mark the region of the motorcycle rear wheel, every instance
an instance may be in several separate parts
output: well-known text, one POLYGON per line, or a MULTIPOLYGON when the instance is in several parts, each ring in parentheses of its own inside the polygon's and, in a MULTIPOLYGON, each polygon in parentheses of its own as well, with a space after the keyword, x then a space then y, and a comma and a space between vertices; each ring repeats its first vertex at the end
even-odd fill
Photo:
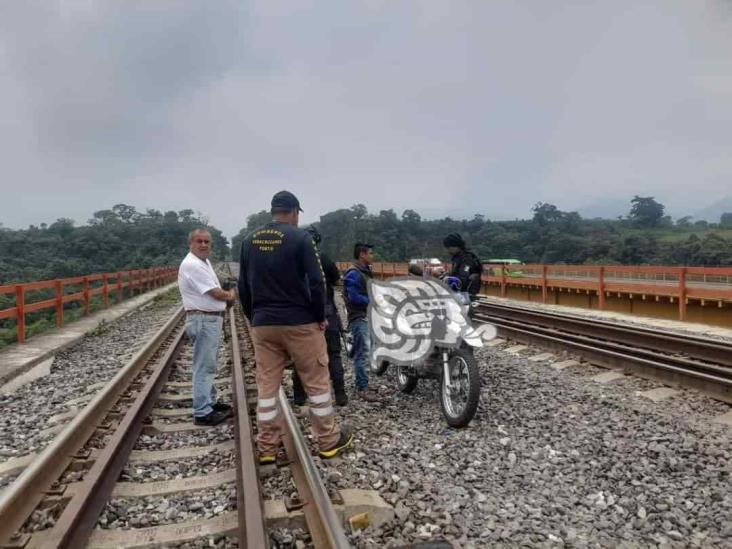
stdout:
POLYGON ((440 400, 443 414, 447 422, 451 427, 460 428, 466 426, 472 419, 476 413, 480 395, 480 382, 478 366, 472 352, 467 349, 460 348, 452 351, 448 364, 450 375, 451 388, 447 387, 444 378, 444 373, 441 377, 440 400))
POLYGON ((371 373, 372 373, 378 376, 382 376, 388 368, 390 362, 383 360, 377 365, 372 362, 371 361, 369 366, 371 373))
POLYGON ((407 394, 411 393, 416 387, 418 383, 418 377, 412 373, 410 373, 409 367, 399 365, 397 368, 397 386, 400 392, 407 394))

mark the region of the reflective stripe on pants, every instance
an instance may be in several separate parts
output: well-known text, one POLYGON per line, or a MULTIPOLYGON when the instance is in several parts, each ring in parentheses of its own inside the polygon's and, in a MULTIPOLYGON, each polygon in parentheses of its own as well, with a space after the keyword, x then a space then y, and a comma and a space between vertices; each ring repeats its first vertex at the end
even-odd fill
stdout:
POLYGON ((278 413, 276 407, 262 405, 263 401, 266 405, 278 394, 285 366, 291 359, 310 400, 311 410, 311 429, 321 448, 329 448, 335 445, 340 435, 340 431, 331 403, 327 352, 324 334, 315 323, 296 326, 261 326, 252 328, 252 338, 255 350, 256 368, 256 379, 258 391, 258 428, 257 441, 260 455, 273 455, 279 446, 282 434, 282 415, 278 413))

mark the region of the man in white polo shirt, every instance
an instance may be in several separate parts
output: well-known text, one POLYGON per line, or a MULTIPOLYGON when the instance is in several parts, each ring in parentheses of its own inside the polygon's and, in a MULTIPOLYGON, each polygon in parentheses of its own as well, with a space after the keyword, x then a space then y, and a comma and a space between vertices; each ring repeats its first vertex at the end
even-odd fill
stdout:
POLYGON ((190 251, 180 265, 178 276, 179 289, 186 312, 186 333, 193 343, 193 407, 194 423, 198 425, 218 425, 232 415, 231 406, 216 401, 216 390, 213 382, 217 364, 218 349, 227 302, 233 301, 236 297, 234 290, 223 290, 208 258, 211 252, 212 240, 210 233, 204 228, 194 229, 189 235, 188 240, 190 251))

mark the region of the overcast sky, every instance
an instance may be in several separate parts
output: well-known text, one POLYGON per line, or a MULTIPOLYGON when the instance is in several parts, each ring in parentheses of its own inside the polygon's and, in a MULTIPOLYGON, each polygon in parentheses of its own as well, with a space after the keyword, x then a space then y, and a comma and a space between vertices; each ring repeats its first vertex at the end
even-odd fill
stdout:
POLYGON ((144 208, 199 210, 228 235, 235 234, 249 214, 268 207, 272 193, 287 188, 299 196, 309 222, 327 211, 361 202, 371 210, 413 208, 428 217, 482 213, 492 218, 528 217, 535 201, 549 201, 566 210, 639 195, 654 195, 677 214, 690 213, 732 192, 732 2, 719 0, 537 1, 516 2, 472 1, 199 1, 0 0, 0 222, 10 228, 70 217, 83 224, 95 211, 121 202, 144 208))

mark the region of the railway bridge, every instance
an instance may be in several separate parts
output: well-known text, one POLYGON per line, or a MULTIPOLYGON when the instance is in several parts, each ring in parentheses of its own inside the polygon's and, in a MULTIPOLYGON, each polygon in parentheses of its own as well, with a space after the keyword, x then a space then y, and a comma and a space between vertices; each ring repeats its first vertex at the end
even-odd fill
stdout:
MULTIPOLYGON (((217 427, 195 426, 191 420, 191 347, 185 336, 174 268, 107 273, 0 287, 0 293, 16 298, 0 315, 5 328, 15 330, 19 341, 0 350, 0 546, 10 548, 53 547, 460 547, 729 547, 732 543, 732 450, 732 330, 708 324, 730 313, 730 270, 522 265, 519 270, 491 264, 483 273, 483 295, 476 304, 473 321, 495 324, 499 335, 474 352, 481 398, 471 424, 458 430, 446 424, 438 407, 445 381, 422 379, 405 387, 403 367, 387 364, 371 369, 370 383, 380 397, 376 403, 353 399, 337 413, 355 429, 354 449, 329 463, 314 455, 305 410, 292 406, 289 374, 277 399, 288 429, 277 465, 260 466, 252 444, 255 360, 246 322, 237 306, 228 311, 215 385, 236 410, 233 419, 217 427), (52 329, 37 333, 37 319, 44 311, 52 315, 52 329)), ((407 265, 379 263, 373 267, 378 277, 407 276, 407 265)), ((236 266, 220 265, 221 279, 236 276, 236 266)), ((353 383, 352 363, 344 355, 348 383, 353 383)))

